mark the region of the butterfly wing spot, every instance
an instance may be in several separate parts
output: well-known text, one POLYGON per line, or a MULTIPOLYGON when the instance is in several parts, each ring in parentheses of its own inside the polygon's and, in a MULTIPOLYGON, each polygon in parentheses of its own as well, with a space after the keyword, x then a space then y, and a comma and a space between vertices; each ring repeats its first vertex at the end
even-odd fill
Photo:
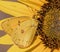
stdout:
POLYGON ((24 33, 24 30, 22 28, 21 33, 24 33))
POLYGON ((18 26, 20 26, 20 21, 18 21, 18 26))
POLYGON ((17 39, 20 41, 22 39, 17 39))

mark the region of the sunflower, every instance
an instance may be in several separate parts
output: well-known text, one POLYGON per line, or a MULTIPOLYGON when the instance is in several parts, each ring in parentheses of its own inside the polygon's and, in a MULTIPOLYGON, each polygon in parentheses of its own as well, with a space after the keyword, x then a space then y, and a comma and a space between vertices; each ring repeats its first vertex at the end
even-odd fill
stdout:
MULTIPOLYGON (((42 10, 38 13, 42 16, 40 17, 44 19, 41 20, 42 22, 42 23, 41 27, 38 27, 39 31, 39 34, 41 31, 41 34, 42 38, 41 38, 46 47, 48 47, 52 50, 50 51, 52 52, 56 49, 59 50, 60 46, 60 24, 59 26, 60 22, 60 1, 58 0, 54 1, 56 0, 46 0, 49 2, 45 4, 42 6, 42 10), (41 30, 40 31, 40 29, 41 29, 41 30)), ((40 25, 39 24, 39 26, 40 26, 40 25)), ((40 21, 40 20, 39 20, 39 21, 40 21)))
MULTIPOLYGON (((53 41, 55 41, 54 36, 52 35, 53 37, 50 36, 50 32, 48 32, 46 33, 46 30, 49 30, 50 31, 49 29, 44 29, 47 28, 48 26, 46 27, 46 26, 44 26, 45 23, 44 22, 46 22, 50 20, 50 18, 48 18, 50 16, 49 14, 51 14, 51 11, 52 13, 54 12, 52 12, 54 9, 53 10, 49 8, 53 7, 54 8, 56 7, 55 4, 53 5, 53 3, 55 3, 55 0, 52 0, 50 1, 48 0, 48 2, 44 0, 36 0, 36 1, 35 0, 18 0, 19 1, 13 2, 13 1, 5 0, 5 1, 0 0, 0 9, 1 11, 10 15, 14 17, 19 17, 19 16, 28 16, 32 18, 32 17, 37 17, 38 19, 37 19, 41 24, 38 25, 38 28, 37 30, 39 35, 36 37, 36 39, 33 44, 30 47, 24 49, 19 48, 17 45, 14 44, 14 42, 11 40, 11 37, 7 34, 1 37, 0 39, 0 44, 2 44, 2 45, 7 45, 7 46, 10 45, 9 49, 6 52, 60 52, 60 50, 57 50, 56 45, 55 45, 57 43, 55 42, 55 44, 54 43, 53 41), (52 45, 51 45, 51 41, 52 41, 52 45), (49 15, 48 17, 46 16, 49 15), (53 7, 54 5, 55 7, 53 7), (44 18, 43 20, 42 18, 44 18), (48 37, 47 39, 46 37, 48 37), (47 4, 44 4, 47 3, 47 4), (50 6, 52 6, 50 7, 50 6), (41 8, 41 7, 43 7, 41 8), (49 34, 47 35, 47 34, 49 34), (49 39, 49 38, 51 38, 49 39), (49 40, 47 41, 47 40, 49 40), (52 41, 52 40, 54 40, 52 41), (26 12, 27 11, 27 12, 26 12), (45 18, 44 17, 45 17, 45 18), (47 18, 47 19, 46 19, 47 18), (43 35, 44 34, 44 35, 43 35), (46 35, 45 35, 46 34, 46 35), (49 35, 49 36, 48 36, 49 35), (53 39, 52 39, 53 38, 53 39), (55 46, 54 45, 55 45, 55 46)), ((0 21, 0 24, 2 24, 3 21, 7 19, 5 19, 0 21)), ((1 28, 1 26, 0 26, 0 30, 2 30, 3 31, 3 29, 1 28)), ((56 4, 58 6, 59 4, 56 4)), ((59 10, 57 11, 57 14, 59 10)), ((46 25, 49 25, 46 23, 46 25)), ((59 39, 56 39, 56 41, 59 39)), ((59 2, 59 0, 57 0, 59 2)), ((2 50, 4 50, 3 48, 2 50)), ((54 17, 53 20, 54 20, 54 17)), ((58 33, 56 32, 56 33, 58 33)), ((58 47, 58 48, 60 48, 58 47)), ((58 7, 57 8, 58 8, 58 7)), ((55 9, 56 10, 56 9, 55 9)), ((59 38, 59 37, 58 38, 59 38)), ((58 42, 59 43, 59 42, 58 42)), ((58 44, 59 45, 59 44, 58 44)))

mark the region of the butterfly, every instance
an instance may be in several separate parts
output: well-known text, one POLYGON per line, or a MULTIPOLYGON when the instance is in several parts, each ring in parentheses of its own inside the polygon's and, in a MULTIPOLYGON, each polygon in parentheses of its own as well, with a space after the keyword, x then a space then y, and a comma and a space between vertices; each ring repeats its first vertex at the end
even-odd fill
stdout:
POLYGON ((12 40, 18 47, 23 48, 30 46, 33 41, 35 34, 37 30, 38 22, 36 19, 32 19, 29 17, 25 16, 22 16, 18 17, 14 17, 6 19, 3 23, 2 21, 2 25, 1 25, 3 29, 6 33, 10 35, 12 40))

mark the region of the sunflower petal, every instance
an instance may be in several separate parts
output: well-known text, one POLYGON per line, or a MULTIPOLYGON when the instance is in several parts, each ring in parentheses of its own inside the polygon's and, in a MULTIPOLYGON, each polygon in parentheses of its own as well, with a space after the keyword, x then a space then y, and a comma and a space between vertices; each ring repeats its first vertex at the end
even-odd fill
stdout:
POLYGON ((16 2, 18 0, 0 0, 3 1, 12 1, 16 2))
POLYGON ((60 49, 58 50, 55 49, 53 52, 60 52, 60 49))
POLYGON ((44 52, 50 52, 51 50, 52 49, 47 48, 42 51, 44 52))
POLYGON ((16 16, 33 16, 33 12, 32 12, 31 8, 28 7, 20 3, 16 2, 4 1, 0 1, 0 10, 11 15, 16 16))
POLYGON ((34 0, 18 0, 18 1, 23 3, 29 6, 30 7, 34 8, 32 9, 40 10, 40 8, 46 1, 34 0))
POLYGON ((20 48, 15 45, 14 45, 6 52, 24 52, 25 50, 20 48))
POLYGON ((46 52, 50 52, 52 50, 44 46, 43 42, 40 40, 40 36, 38 36, 30 48, 27 49, 26 52, 38 52, 37 50, 39 50, 39 52, 46 52))
POLYGON ((7 45, 13 44, 13 43, 9 35, 6 35, 0 38, 0 44, 9 44, 7 45))

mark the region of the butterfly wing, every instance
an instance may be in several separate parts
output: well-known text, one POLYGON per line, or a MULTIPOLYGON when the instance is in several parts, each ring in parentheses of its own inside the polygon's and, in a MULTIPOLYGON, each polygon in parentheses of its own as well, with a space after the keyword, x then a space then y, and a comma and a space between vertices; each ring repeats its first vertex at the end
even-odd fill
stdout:
POLYGON ((33 19, 29 19, 28 17, 18 17, 14 18, 11 18, 2 23, 2 26, 5 31, 10 35, 15 44, 22 48, 28 47, 32 42, 34 38, 38 24, 37 20, 33 19))
POLYGON ((28 20, 28 17, 23 17, 25 18, 21 17, 12 17, 14 18, 9 18, 2 22, 1 27, 2 25, 3 31, 4 29, 6 33, 7 32, 9 35, 13 35, 12 34, 14 30, 18 25, 18 24, 20 20, 20 23, 24 21, 28 20))

